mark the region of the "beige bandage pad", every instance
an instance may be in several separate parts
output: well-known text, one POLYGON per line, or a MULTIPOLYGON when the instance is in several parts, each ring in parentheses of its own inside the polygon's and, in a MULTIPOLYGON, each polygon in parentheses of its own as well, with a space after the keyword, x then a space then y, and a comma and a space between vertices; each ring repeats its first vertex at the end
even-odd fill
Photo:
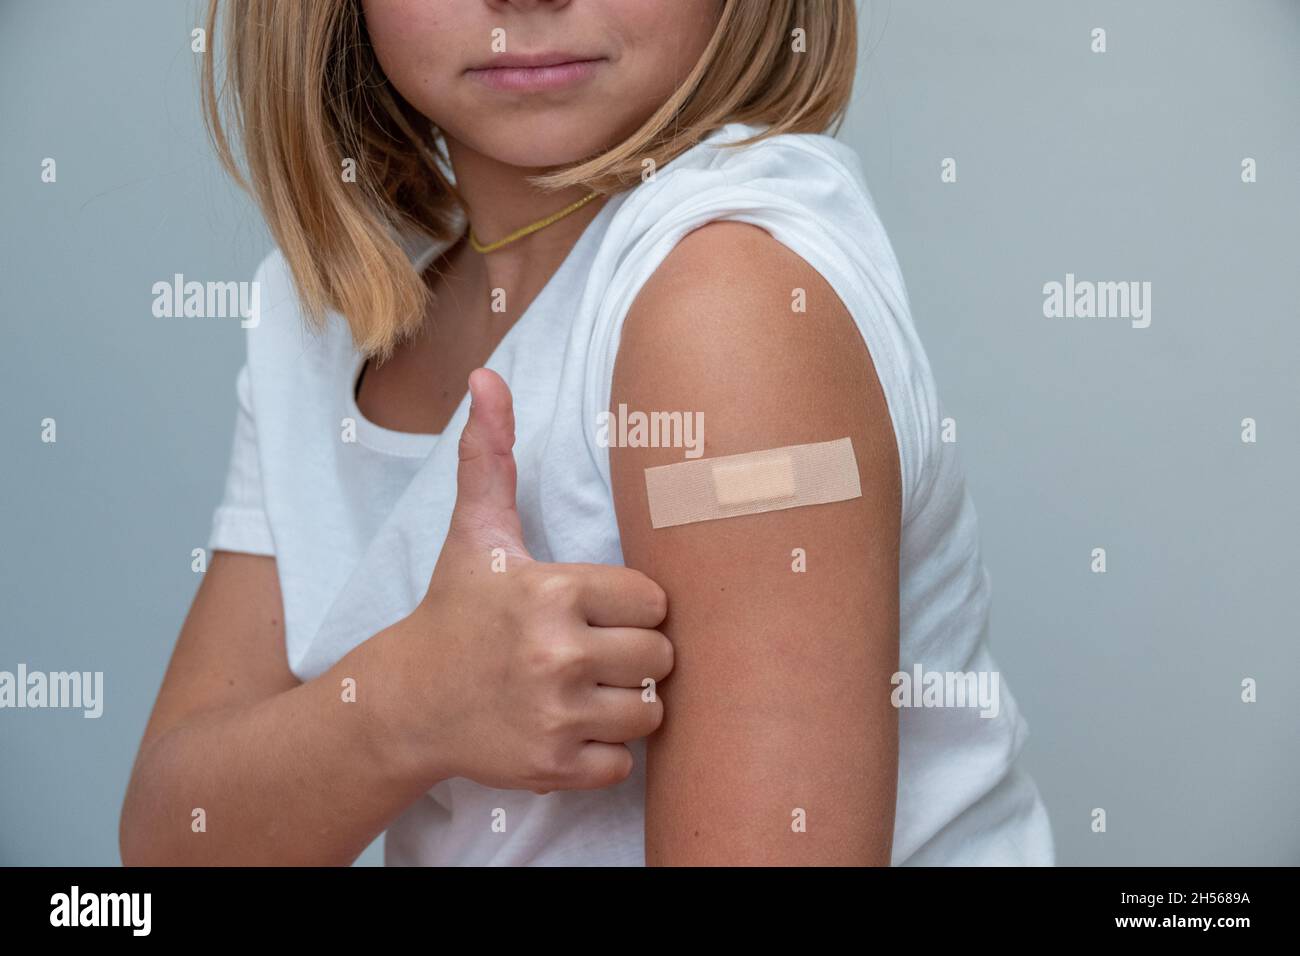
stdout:
POLYGON ((861 496, 860 480, 850 437, 833 441, 793 446, 647 468, 645 473, 652 527, 658 528, 853 499, 861 496))

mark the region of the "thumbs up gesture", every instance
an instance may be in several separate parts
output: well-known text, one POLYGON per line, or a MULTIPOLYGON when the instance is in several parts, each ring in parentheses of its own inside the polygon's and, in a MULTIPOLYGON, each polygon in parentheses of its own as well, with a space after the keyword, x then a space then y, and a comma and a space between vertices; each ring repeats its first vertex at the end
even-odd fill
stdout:
POLYGON ((664 707, 652 687, 672 670, 672 645, 657 629, 667 612, 665 592, 645 574, 616 565, 539 563, 526 552, 517 506, 512 394, 502 378, 484 367, 470 375, 471 408, 459 445, 456 506, 426 596, 411 616, 383 634, 386 674, 398 684, 386 719, 411 765, 427 770, 430 782, 458 775, 494 788, 549 790, 599 788, 617 783, 629 776, 634 763, 626 742, 654 733, 662 721, 664 707))

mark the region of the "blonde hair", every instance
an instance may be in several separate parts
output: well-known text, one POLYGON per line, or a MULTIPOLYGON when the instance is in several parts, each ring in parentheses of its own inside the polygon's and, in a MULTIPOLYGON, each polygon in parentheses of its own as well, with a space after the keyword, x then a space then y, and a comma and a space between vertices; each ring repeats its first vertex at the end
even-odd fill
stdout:
MULTIPOLYGON (((443 170, 447 162, 437 130, 389 84, 373 52, 357 0, 210 0, 206 31, 215 38, 219 7, 226 7, 222 44, 226 56, 219 89, 213 56, 205 57, 201 82, 205 121, 222 165, 256 201, 291 272, 304 315, 319 328, 330 309, 345 317, 358 350, 380 359, 422 325, 431 295, 396 234, 418 232, 438 241, 456 240, 461 228, 461 201, 443 170), (355 182, 345 182, 341 174, 346 160, 355 162, 355 182), (247 175, 238 167, 235 142, 244 156, 247 175)), ((787 132, 824 132, 841 121, 851 92, 856 60, 856 15, 852 0, 724 0, 719 23, 699 61, 677 90, 635 133, 603 154, 533 180, 540 188, 557 189, 580 185, 607 195, 639 182, 645 159, 660 167, 729 121, 766 126, 755 140, 787 132)))

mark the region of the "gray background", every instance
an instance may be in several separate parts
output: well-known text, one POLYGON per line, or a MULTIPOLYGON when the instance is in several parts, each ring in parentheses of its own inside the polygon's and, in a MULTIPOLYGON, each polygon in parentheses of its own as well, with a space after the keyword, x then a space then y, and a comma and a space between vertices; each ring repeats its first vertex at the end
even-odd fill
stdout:
MULTIPOLYGON (((1289 0, 1058 3, 874 0, 864 7, 859 85, 843 138, 857 149, 908 281, 914 312, 965 460, 995 591, 994 651, 1032 727, 1025 758, 1052 812, 1061 864, 1276 864, 1300 862, 1296 744, 1300 619, 1293 596, 1297 529, 1300 206, 1300 3, 1289 0), (1070 272, 1082 279, 1151 281, 1153 320, 1146 330, 1120 320, 1043 318, 1041 286, 1070 272), (1089 52, 1091 28, 1107 28, 1109 53, 1089 52), (1239 441, 1241 418, 1259 421, 1258 445, 1239 441), (1109 573, 1090 573, 1091 548, 1107 548, 1109 573), (1258 680, 1259 703, 1240 702, 1242 678, 1258 680), (1240 182, 1242 157, 1258 160, 1258 183, 1240 182), (958 183, 940 183, 942 158, 958 160, 958 183), (1108 833, 1089 831, 1092 808, 1107 809, 1108 833)), ((196 582, 189 551, 204 544, 226 465, 243 340, 235 320, 152 318, 150 285, 175 273, 216 280, 248 279, 269 244, 256 209, 223 178, 201 132, 189 39, 196 5, 173 0, 0 2, 0 298, 6 342, 0 353, 3 429, 0 669, 104 670, 107 706, 99 721, 66 711, 0 711, 0 863, 115 864, 117 815, 137 743, 196 582), (42 418, 58 419, 58 444, 38 440, 42 418), (58 160, 58 184, 40 183, 40 161, 58 160)))

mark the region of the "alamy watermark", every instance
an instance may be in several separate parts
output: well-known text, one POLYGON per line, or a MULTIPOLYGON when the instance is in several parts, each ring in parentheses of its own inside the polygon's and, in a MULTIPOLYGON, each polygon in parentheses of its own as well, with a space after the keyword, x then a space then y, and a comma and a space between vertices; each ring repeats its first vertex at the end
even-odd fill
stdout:
POLYGON ((29 671, 26 664, 18 663, 16 672, 0 671, 0 708, 31 709, 81 709, 85 718, 99 718, 103 711, 103 672, 53 672, 29 671))
POLYGON ((1042 290, 1044 295, 1043 316, 1049 318, 1113 318, 1130 319, 1132 328, 1147 328, 1151 323, 1151 281, 1104 281, 1076 280, 1074 273, 1067 273, 1064 282, 1052 281, 1045 283, 1042 290))
POLYGON ((604 410, 596 416, 596 442, 598 447, 643 448, 683 448, 687 459, 698 458, 704 453, 704 412, 664 411, 645 412, 628 410, 627 404, 619 404, 617 414, 604 410))
POLYGON ((73 885, 68 893, 56 893, 51 898, 50 925, 56 927, 130 927, 134 936, 148 936, 151 931, 151 892, 83 893, 77 885, 73 885))
POLYGON ((185 280, 183 274, 176 273, 171 282, 163 281, 155 282, 151 290, 154 296, 152 314, 159 318, 240 318, 242 328, 256 328, 260 322, 260 283, 256 281, 202 282, 185 280))
POLYGON ((982 671, 977 672, 927 671, 919 663, 914 665, 912 672, 898 671, 890 679, 895 688, 891 694, 891 701, 896 708, 979 708, 981 718, 994 718, 1000 713, 1000 678, 998 672, 982 671))

